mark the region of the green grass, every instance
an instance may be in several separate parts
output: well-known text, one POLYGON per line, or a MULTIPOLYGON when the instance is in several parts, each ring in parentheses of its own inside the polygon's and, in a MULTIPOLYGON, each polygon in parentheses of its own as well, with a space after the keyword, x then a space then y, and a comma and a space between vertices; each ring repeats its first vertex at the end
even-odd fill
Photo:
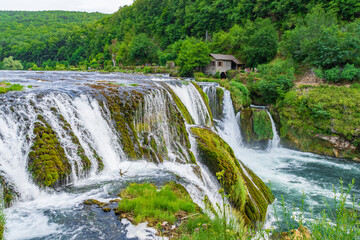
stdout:
POLYGON ((8 82, 0 82, 0 94, 9 92, 10 91, 22 91, 24 87, 25 86, 23 86, 19 84, 12 84, 8 82))
MULTIPOLYGON (((284 199, 282 196, 282 203, 283 209, 281 219, 277 216, 276 216, 278 224, 283 220, 285 220, 285 225, 290 229, 306 226, 308 227, 311 233, 311 239, 317 240, 321 240, 325 239, 329 240, 348 239, 360 239, 360 215, 359 211, 360 203, 357 197, 350 194, 355 181, 354 180, 346 187, 343 186, 342 180, 340 180, 341 187, 339 191, 333 190, 333 199, 330 203, 324 200, 324 208, 320 215, 321 216, 315 216, 311 209, 309 209, 314 220, 305 222, 303 217, 304 215, 304 204, 305 194, 303 197, 303 203, 300 207, 300 217, 296 220, 292 211, 286 208, 284 203, 284 199)), ((277 236, 279 233, 275 233, 277 236)), ((279 226, 280 230, 281 226, 279 226)))
POLYGON ((138 223, 147 221, 152 223, 155 225, 160 222, 160 223, 165 221, 172 224, 177 220, 176 213, 183 211, 188 214, 192 214, 198 211, 198 207, 191 199, 189 195, 181 185, 170 182, 159 190, 152 184, 147 183, 139 184, 132 183, 125 189, 121 193, 121 197, 123 198, 119 204, 118 209, 120 212, 130 214, 134 219, 135 223, 138 223))

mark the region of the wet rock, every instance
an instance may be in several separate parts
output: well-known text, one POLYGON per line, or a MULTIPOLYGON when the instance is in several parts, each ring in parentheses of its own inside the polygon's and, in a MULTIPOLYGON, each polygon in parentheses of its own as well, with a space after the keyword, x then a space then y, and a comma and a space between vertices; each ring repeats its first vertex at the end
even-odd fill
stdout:
POLYGON ((87 199, 89 200, 85 200, 83 203, 86 205, 96 205, 100 208, 102 208, 107 205, 107 203, 101 202, 97 200, 93 199, 87 199))

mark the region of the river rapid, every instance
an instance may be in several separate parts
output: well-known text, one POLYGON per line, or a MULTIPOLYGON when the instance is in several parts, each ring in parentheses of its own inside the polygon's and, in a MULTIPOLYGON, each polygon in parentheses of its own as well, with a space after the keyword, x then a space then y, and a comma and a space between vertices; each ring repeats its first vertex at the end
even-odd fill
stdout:
MULTIPOLYGON (((190 113, 196 125, 208 125, 209 115, 196 89, 181 81, 165 76, 151 76, 116 73, 46 72, 0 71, 0 80, 25 85, 24 91, 0 94, 0 171, 15 184, 22 197, 12 206, 5 210, 7 231, 5 237, 10 240, 17 239, 157 239, 154 229, 147 228, 145 223, 134 226, 126 220, 120 220, 112 213, 104 213, 100 208, 84 205, 83 201, 90 198, 105 201, 116 198, 117 194, 131 182, 150 182, 160 186, 169 181, 177 181, 184 185, 195 202, 203 207, 202 199, 207 194, 213 204, 222 200, 217 192, 220 186, 206 168, 201 166, 202 181, 198 178, 189 164, 181 164, 175 161, 165 161, 159 165, 143 160, 131 161, 126 158, 121 146, 115 141, 114 130, 107 123, 106 111, 102 111, 97 101, 88 95, 88 85, 104 81, 129 86, 133 84, 145 86, 157 86, 163 81, 176 93, 190 113), (54 106, 63 114, 80 140, 81 145, 93 147, 103 159, 104 169, 99 175, 93 167, 86 176, 72 176, 72 180, 63 188, 54 190, 41 190, 30 179, 26 163, 30 147, 27 137, 31 131, 35 115, 31 102, 35 102, 35 106, 44 112, 54 130, 61 132, 60 127, 47 109, 54 106), (122 176, 118 174, 120 170, 126 174, 122 176)), ((270 141, 266 149, 251 148, 243 146, 238 118, 242 112, 235 114, 229 92, 225 90, 221 119, 214 119, 214 129, 232 148, 237 158, 258 175, 272 190, 276 198, 275 202, 269 206, 265 227, 286 228, 283 223, 277 224, 275 210, 281 216, 281 196, 284 196, 285 205, 290 209, 295 204, 300 207, 303 194, 305 194, 305 209, 312 208, 316 216, 311 216, 308 209, 305 216, 308 221, 318 215, 324 207, 324 200, 331 202, 333 198, 333 189, 340 191, 340 177, 346 185, 359 176, 360 165, 353 162, 288 149, 281 146, 274 122, 273 124, 274 138, 270 141)), ((79 161, 73 153, 74 147, 65 135, 60 141, 72 163, 79 161)), ((205 84, 201 86, 208 95, 217 84, 205 84)), ((161 99, 149 106, 150 110, 160 111, 161 99)), ((352 192, 358 197, 360 193, 359 185, 356 181, 352 192)), ((190 136, 191 150, 196 154, 194 139, 190 136)), ((299 208, 296 206, 294 214, 299 216, 299 208)), ((164 133, 169 126, 162 126, 164 133)), ((92 149, 84 147, 86 153, 92 149)), ((155 96, 148 102, 154 102, 155 96)), ((95 159, 90 159, 96 166, 95 159)))

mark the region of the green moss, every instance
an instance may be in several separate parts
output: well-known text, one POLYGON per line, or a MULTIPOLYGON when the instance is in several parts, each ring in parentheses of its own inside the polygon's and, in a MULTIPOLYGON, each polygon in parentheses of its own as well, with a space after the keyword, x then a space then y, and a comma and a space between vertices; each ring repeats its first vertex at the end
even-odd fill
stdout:
POLYGON ((304 86, 286 94, 284 99, 278 103, 276 107, 281 125, 280 132, 284 144, 306 151, 333 156, 351 158, 360 157, 360 98, 360 92, 356 89, 346 87, 330 86, 304 86), (333 140, 329 142, 330 137, 333 140))
POLYGON ((265 146, 268 140, 272 140, 273 136, 271 120, 266 111, 267 110, 257 109, 250 108, 252 109, 243 109, 240 116, 242 135, 246 142, 250 144, 261 145, 265 146))
POLYGON ((97 172, 98 173, 102 171, 104 167, 103 160, 97 153, 96 150, 91 147, 90 147, 93 154, 93 156, 97 161, 98 165, 97 172))
POLYGON ((39 185, 43 187, 52 187, 59 186, 63 182, 64 182, 69 175, 71 171, 71 167, 65 154, 64 150, 61 146, 59 142, 55 133, 50 126, 41 115, 38 115, 38 121, 35 123, 33 132, 35 136, 29 155, 28 168, 33 177, 35 182, 39 185))
POLYGON ((12 84, 8 82, 3 82, 5 81, 1 82, 0 83, 0 94, 9 92, 10 91, 22 91, 24 87, 25 86, 23 86, 19 84, 12 84))
POLYGON ((193 81, 194 82, 191 82, 196 89, 198 90, 201 95, 208 110, 210 117, 210 121, 213 126, 213 118, 211 110, 209 105, 209 101, 208 97, 197 83, 193 81))
POLYGON ((261 221, 265 220, 267 205, 272 202, 273 197, 270 191, 266 186, 256 175, 251 172, 251 180, 247 177, 229 145, 216 134, 209 129, 201 128, 192 128, 191 131, 195 136, 198 144, 198 148, 200 156, 204 163, 214 175, 218 172, 224 171, 224 189, 230 196, 229 200, 234 207, 241 212, 246 222, 250 225, 252 221, 261 221))
POLYGON ((158 190, 156 186, 148 183, 140 184, 132 183, 120 193, 122 199, 119 203, 119 207, 115 210, 117 214, 123 214, 130 217, 133 221, 136 224, 147 221, 153 226, 165 221, 174 224, 178 219, 178 212, 184 212, 188 214, 199 212, 199 208, 192 200, 186 189, 179 184, 171 182, 158 190))
POLYGON ((137 133, 134 126, 133 115, 136 110, 139 106, 143 99, 143 94, 134 90, 133 91, 122 93, 125 95, 129 95, 132 97, 126 98, 120 98, 119 93, 116 88, 111 90, 112 91, 106 90, 101 91, 101 92, 107 100, 108 107, 110 111, 113 123, 114 123, 115 127, 121 136, 120 142, 122 143, 124 152, 132 159, 137 159, 142 157, 143 153, 138 140, 137 133))
POLYGON ((273 134, 271 120, 266 111, 264 110, 260 111, 255 111, 253 117, 253 129, 256 136, 256 139, 254 140, 258 141, 267 139, 271 139, 273 138, 273 134))

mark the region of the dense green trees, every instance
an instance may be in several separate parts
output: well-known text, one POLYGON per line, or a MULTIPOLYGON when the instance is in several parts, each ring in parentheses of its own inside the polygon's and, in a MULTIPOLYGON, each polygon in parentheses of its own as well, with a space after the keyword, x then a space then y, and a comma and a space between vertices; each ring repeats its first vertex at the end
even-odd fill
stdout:
POLYGON ((20 61, 16 60, 15 61, 11 55, 9 58, 5 58, 3 61, 3 68, 6 70, 22 70, 23 68, 23 67, 20 61))
POLYGON ((78 48, 82 38, 77 34, 73 34, 84 28, 85 24, 90 24, 106 15, 99 13, 87 13, 75 12, 55 11, 33 12, 5 11, 0 11, 0 59, 4 59, 5 57, 14 56, 15 59, 21 60, 25 67, 30 67, 34 64, 41 66, 43 62, 50 60, 55 61, 69 61, 73 64, 86 55, 80 50, 74 55, 80 55, 80 57, 75 57, 70 61, 69 52, 74 53, 78 48), (77 38, 77 42, 73 47, 69 48, 69 44, 65 44, 72 38, 77 38))
POLYGON ((176 63, 180 68, 180 75, 185 76, 192 76, 195 70, 200 68, 209 64, 211 60, 209 56, 210 51, 206 43, 199 41, 194 38, 188 38, 182 43, 176 63))
POLYGON ((282 43, 282 48, 284 53, 289 55, 296 61, 302 63, 307 63, 313 66, 329 69, 338 66, 343 66, 349 63, 359 64, 360 42, 360 20, 342 25, 338 24, 336 16, 333 12, 326 12, 319 6, 317 6, 305 17, 304 22, 299 24, 295 29, 285 32, 282 43))
POLYGON ((120 65, 157 63, 164 65, 167 61, 175 61, 179 56, 180 48, 187 37, 194 37, 200 41, 205 41, 206 31, 212 40, 205 43, 212 52, 233 54, 251 67, 270 61, 278 51, 278 40, 282 38, 281 49, 282 54, 292 57, 297 63, 329 69, 336 67, 342 68, 347 64, 359 65, 359 16, 360 4, 353 0, 314 1, 310 0, 285 1, 281 0, 264 1, 235 0, 135 0, 132 5, 120 8, 118 12, 110 15, 54 11, 40 12, 0 12, 0 59, 11 56, 21 61, 25 68, 36 66, 52 69, 74 66, 84 69, 88 67, 97 68, 107 68, 120 65))

